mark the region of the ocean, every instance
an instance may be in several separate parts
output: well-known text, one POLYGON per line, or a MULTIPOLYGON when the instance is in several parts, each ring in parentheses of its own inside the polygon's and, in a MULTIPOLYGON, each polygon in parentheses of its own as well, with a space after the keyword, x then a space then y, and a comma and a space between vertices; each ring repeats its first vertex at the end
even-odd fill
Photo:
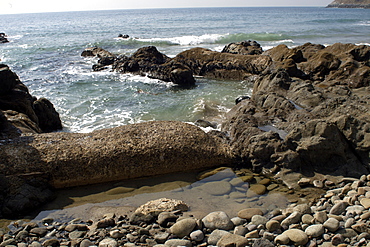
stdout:
POLYGON ((328 45, 338 42, 360 44, 370 44, 370 11, 365 9, 331 9, 319 7, 254 7, 252 8, 200 8, 121 10, 1 15, 0 32, 5 32, 8 36, 9 43, 0 44, 0 62, 9 65, 34 96, 48 98, 60 114, 65 132, 85 132, 122 125, 154 120, 174 120, 192 122, 198 119, 205 119, 220 122, 226 113, 235 103, 235 97, 252 94, 252 85, 244 81, 234 81, 214 80, 198 77, 196 87, 189 89, 179 88, 173 84, 135 75, 114 73, 109 71, 93 72, 92 65, 96 62, 96 58, 84 58, 79 55, 86 47, 99 46, 114 53, 129 55, 144 46, 154 45, 161 52, 173 58, 182 51, 195 47, 202 47, 220 51, 228 43, 255 39, 265 50, 283 43, 290 47, 301 45, 307 42, 328 45), (118 38, 119 33, 130 35, 129 39, 118 38))

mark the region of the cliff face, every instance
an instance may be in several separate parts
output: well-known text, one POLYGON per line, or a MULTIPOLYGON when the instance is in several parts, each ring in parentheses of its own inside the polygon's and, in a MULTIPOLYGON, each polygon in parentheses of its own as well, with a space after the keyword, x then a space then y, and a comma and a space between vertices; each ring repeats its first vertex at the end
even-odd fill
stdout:
POLYGON ((370 0, 335 0, 326 7, 330 8, 370 8, 370 0))

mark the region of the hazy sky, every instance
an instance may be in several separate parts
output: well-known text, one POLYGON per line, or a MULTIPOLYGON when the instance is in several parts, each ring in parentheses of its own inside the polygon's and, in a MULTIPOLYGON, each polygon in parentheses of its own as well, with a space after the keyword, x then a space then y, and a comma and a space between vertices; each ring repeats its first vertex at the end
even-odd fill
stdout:
POLYGON ((171 0, 65 0, 61 1, 43 0, 0 0, 0 14, 26 13, 41 12, 56 12, 69 11, 92 10, 123 9, 154 8, 194 7, 244 7, 267 6, 327 6, 332 0, 249 0, 187 0, 183 1, 171 0))

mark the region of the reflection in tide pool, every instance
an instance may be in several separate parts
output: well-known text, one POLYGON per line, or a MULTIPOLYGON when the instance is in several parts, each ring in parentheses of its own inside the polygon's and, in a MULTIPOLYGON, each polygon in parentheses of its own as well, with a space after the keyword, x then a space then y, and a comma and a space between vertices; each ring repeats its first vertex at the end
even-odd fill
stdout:
POLYGON ((230 169, 225 169, 217 173, 197 182, 167 191, 137 194, 136 195, 127 197, 126 193, 132 193, 134 189, 125 189, 121 187, 109 190, 109 193, 121 193, 122 198, 98 203, 89 203, 75 207, 58 210, 43 211, 35 218, 40 221, 42 218, 49 217, 63 221, 68 221, 76 218, 80 218, 86 220, 98 218, 109 212, 114 212, 124 214, 130 214, 134 209, 148 201, 162 198, 166 198, 182 200, 191 208, 188 213, 197 217, 202 217, 211 212, 216 211, 223 211, 232 217, 236 216, 238 211, 242 209, 253 207, 261 208, 263 211, 268 212, 278 208, 285 208, 289 203, 287 199, 280 193, 271 193, 264 195, 258 195, 249 189, 249 184, 245 182, 240 178, 230 169))

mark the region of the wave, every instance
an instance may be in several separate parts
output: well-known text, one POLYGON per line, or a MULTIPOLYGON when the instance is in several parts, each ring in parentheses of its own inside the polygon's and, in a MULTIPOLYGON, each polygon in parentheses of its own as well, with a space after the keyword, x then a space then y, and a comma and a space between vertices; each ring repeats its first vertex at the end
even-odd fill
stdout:
POLYGON ((366 26, 370 26, 370 21, 360 21, 360 22, 355 25, 366 26))
POLYGON ((214 34, 194 35, 174 37, 162 38, 131 38, 125 39, 119 38, 115 38, 116 41, 128 46, 143 45, 173 46, 192 46, 204 44, 226 44, 234 42, 239 42, 247 40, 251 40, 267 42, 284 43, 293 43, 292 37, 284 34, 276 33, 238 33, 234 34, 214 34))

